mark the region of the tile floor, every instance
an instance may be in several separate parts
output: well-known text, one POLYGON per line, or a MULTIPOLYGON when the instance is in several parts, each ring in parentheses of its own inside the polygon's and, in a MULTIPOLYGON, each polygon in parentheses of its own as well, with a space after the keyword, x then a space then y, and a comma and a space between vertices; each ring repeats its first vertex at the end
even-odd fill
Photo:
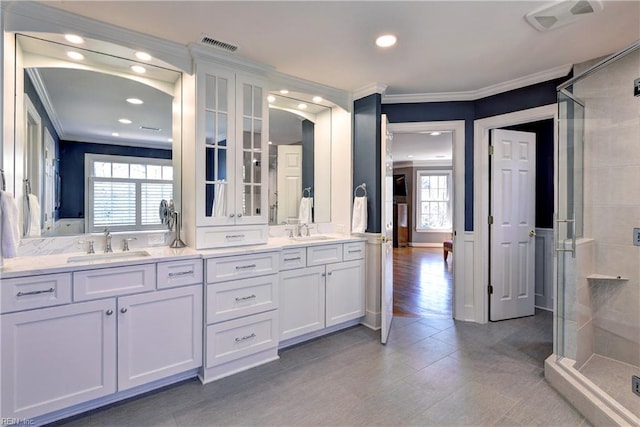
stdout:
POLYGON ((385 346, 378 343, 379 334, 359 325, 282 351, 279 360, 204 386, 194 379, 58 423, 70 426, 211 426, 216 425, 365 426, 444 425, 521 426, 584 426, 590 424, 546 383, 543 376, 543 361, 552 351, 552 315, 547 312, 538 312, 536 316, 483 325, 453 321, 449 319, 398 317, 394 319, 389 343, 385 346))

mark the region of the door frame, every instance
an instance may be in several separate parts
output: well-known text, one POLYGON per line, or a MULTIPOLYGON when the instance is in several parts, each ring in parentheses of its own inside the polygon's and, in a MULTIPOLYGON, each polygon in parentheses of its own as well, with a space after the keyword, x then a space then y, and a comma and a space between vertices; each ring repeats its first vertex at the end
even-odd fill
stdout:
MULTIPOLYGON (((476 323, 488 323, 488 307, 489 296, 487 290, 488 285, 489 259, 485 256, 489 246, 489 227, 488 223, 489 209, 489 158, 488 151, 490 130, 498 128, 549 119, 554 119, 554 153, 557 153, 558 138, 557 134, 558 122, 557 103, 476 120, 474 122, 474 232, 475 236, 474 255, 474 318, 476 323)), ((557 167, 554 159, 554 194, 557 194, 557 167)), ((554 196, 554 212, 556 212, 556 200, 554 196)), ((554 272, 556 267, 554 262, 554 272)))
POLYGON ((389 132, 394 133, 411 133, 441 131, 452 131, 453 145, 452 157, 454 200, 453 224, 454 238, 454 246, 459 248, 456 253, 453 271, 453 302, 452 313, 454 318, 460 320, 470 320, 473 312, 465 302, 464 297, 470 291, 464 289, 465 285, 470 289, 473 285, 471 281, 463 280, 465 264, 472 260, 465 260, 465 252, 462 246, 464 240, 465 198, 465 121, 461 120, 451 121, 411 122, 389 123, 389 132))

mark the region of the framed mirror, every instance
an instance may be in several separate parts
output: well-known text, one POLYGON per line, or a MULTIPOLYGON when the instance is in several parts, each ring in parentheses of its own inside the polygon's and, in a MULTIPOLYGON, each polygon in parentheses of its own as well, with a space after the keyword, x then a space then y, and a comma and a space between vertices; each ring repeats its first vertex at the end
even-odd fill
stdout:
POLYGON ((180 169, 173 152, 181 146, 179 125, 181 114, 181 72, 170 69, 152 58, 132 59, 134 52, 108 43, 90 40, 75 44, 65 40, 63 34, 16 34, 16 83, 15 194, 20 206, 23 237, 68 235, 101 232, 107 227, 112 231, 166 230, 158 212, 161 200, 180 200, 180 169))
POLYGON ((273 94, 268 96, 269 106, 269 225, 275 225, 296 222, 318 223, 330 221, 331 211, 331 182, 330 178, 331 158, 331 108, 319 104, 281 95, 273 94))

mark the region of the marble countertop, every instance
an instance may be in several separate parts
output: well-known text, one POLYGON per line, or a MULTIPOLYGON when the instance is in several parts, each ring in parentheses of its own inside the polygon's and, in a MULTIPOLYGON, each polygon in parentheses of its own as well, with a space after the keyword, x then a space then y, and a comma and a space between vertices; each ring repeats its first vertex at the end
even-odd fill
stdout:
POLYGON ((275 251, 291 247, 323 245, 361 241, 366 240, 362 237, 339 234, 322 234, 321 237, 315 235, 297 240, 287 237, 280 237, 270 238, 267 244, 230 247, 202 250, 196 250, 189 247, 174 249, 167 246, 140 248, 133 249, 129 252, 116 252, 107 255, 100 253, 89 255, 83 252, 19 257, 4 260, 4 264, 0 269, 0 279, 36 275, 78 271, 99 268, 114 267, 195 258, 213 258, 217 257, 275 251))

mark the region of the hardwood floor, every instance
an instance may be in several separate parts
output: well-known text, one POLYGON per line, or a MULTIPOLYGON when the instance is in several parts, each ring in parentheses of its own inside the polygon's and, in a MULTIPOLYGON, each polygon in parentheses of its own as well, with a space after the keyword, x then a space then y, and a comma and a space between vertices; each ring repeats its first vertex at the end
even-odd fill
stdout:
POLYGON ((452 318, 453 272, 453 253, 449 254, 448 262, 443 261, 443 249, 437 248, 403 247, 405 248, 393 248, 394 300, 394 315, 409 317, 429 317, 452 318))

